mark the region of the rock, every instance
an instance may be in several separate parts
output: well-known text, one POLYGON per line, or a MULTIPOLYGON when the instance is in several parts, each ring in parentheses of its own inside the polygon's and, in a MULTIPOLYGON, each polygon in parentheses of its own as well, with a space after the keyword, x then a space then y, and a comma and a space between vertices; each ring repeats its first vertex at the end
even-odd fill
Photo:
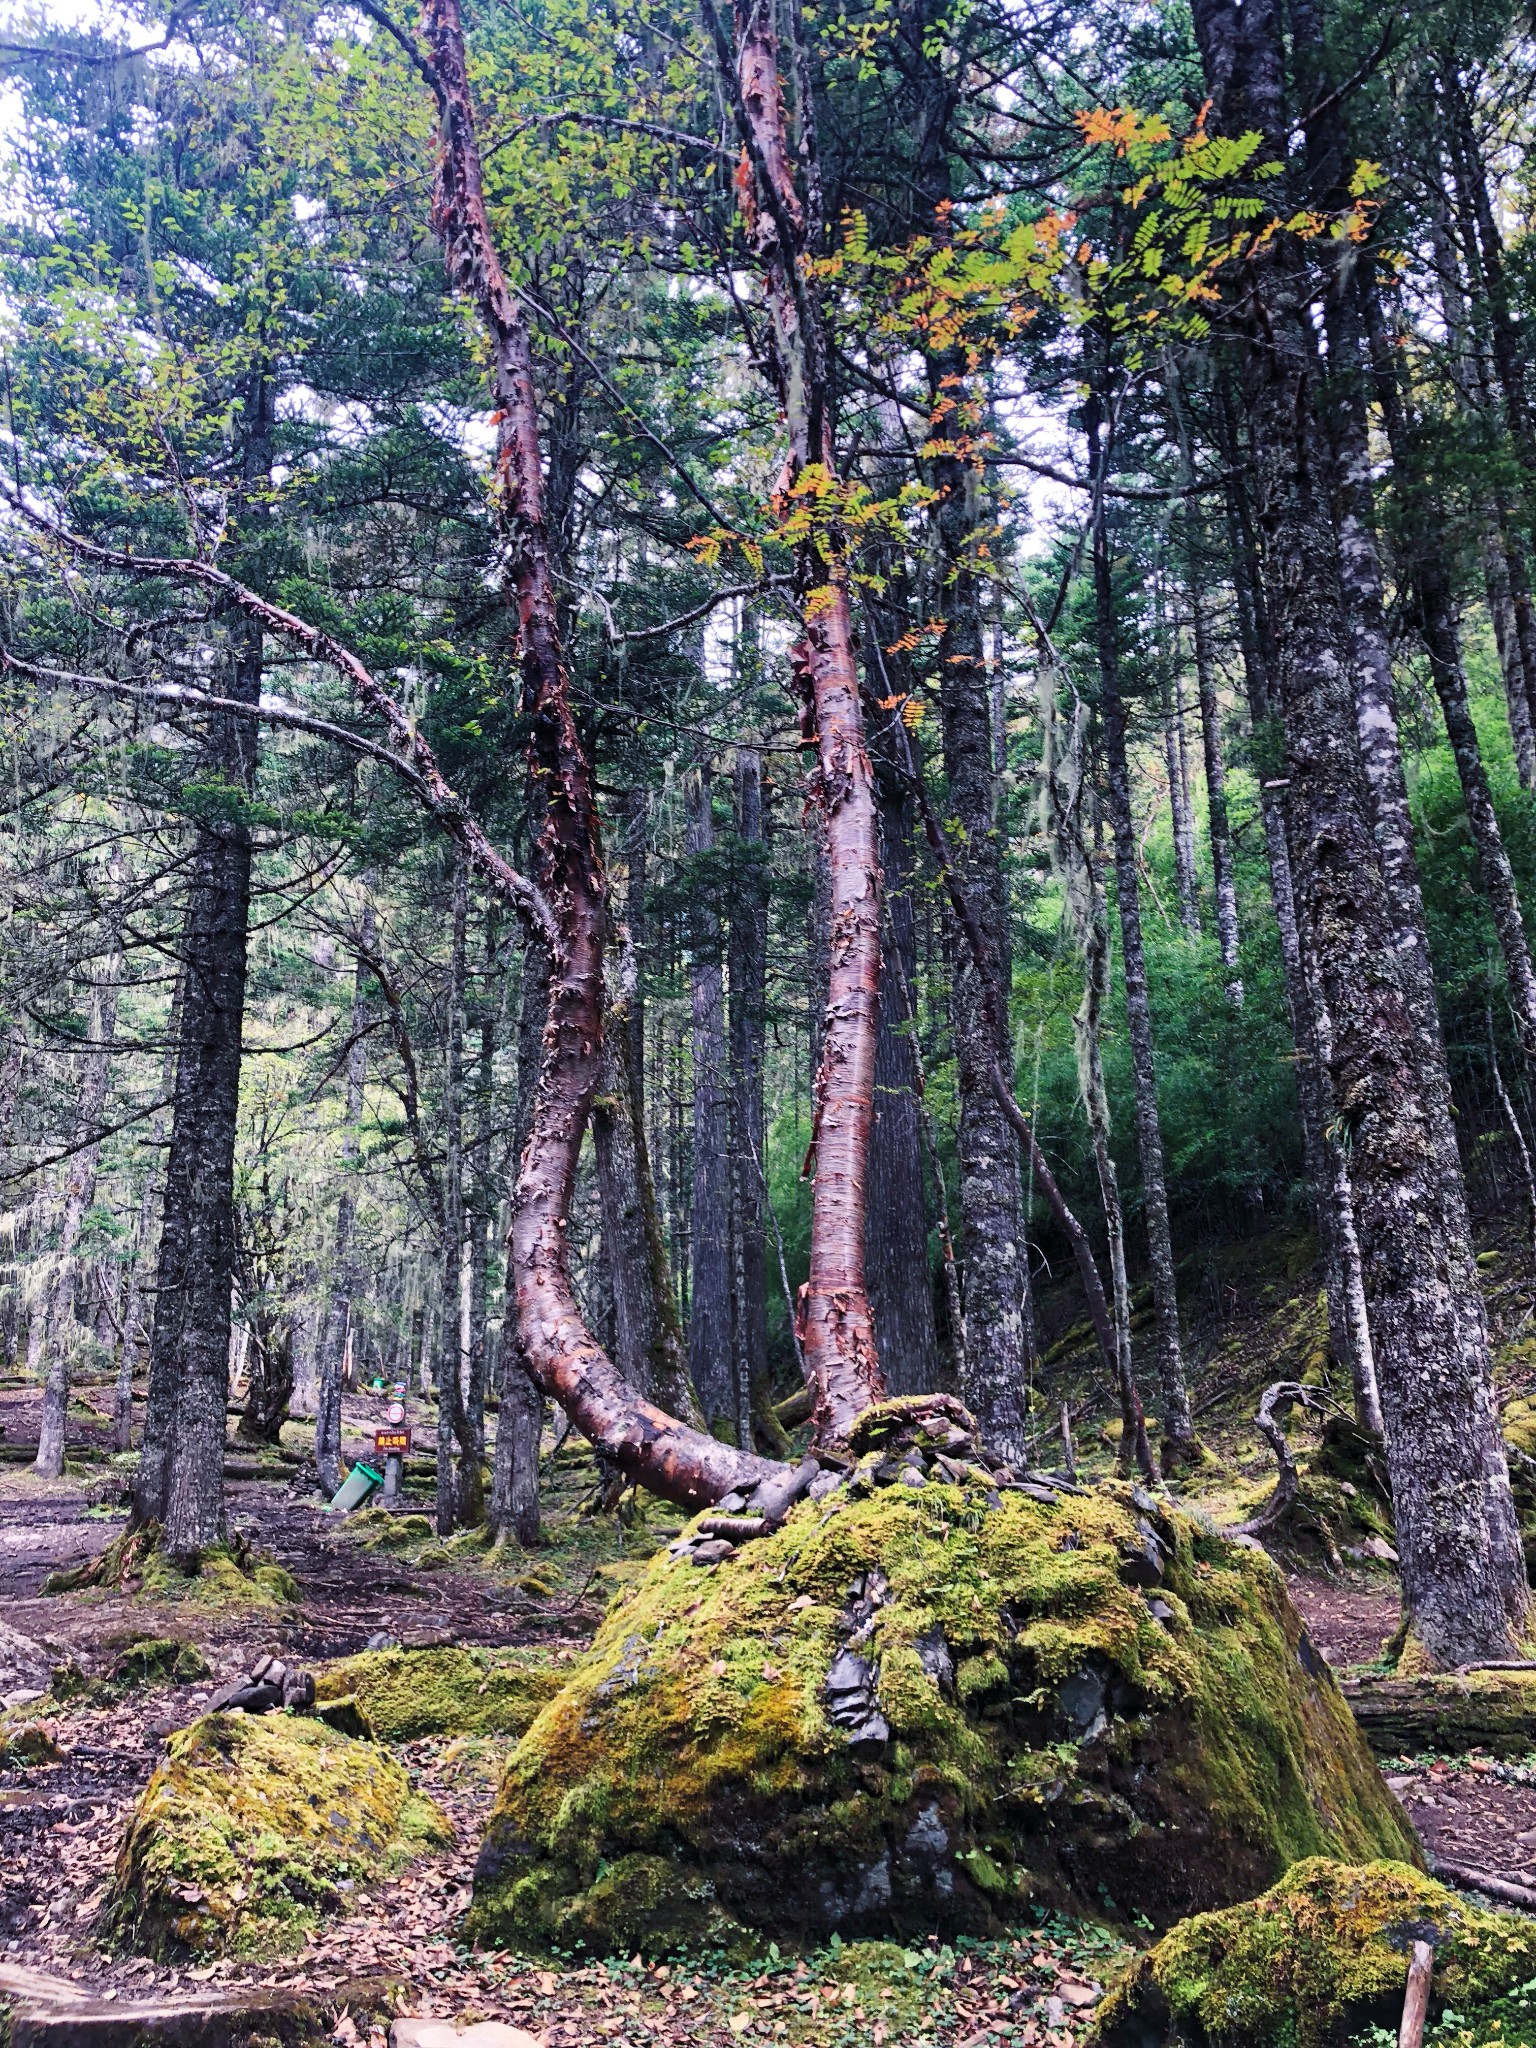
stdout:
POLYGON ((1395 2040, 1412 1942, 1427 1939, 1435 1949, 1432 1994, 1435 2008, 1454 2008, 1470 2029, 1457 2040, 1484 2042, 1503 2037, 1494 2014, 1502 1997, 1536 1976, 1536 1924, 1520 1916, 1483 1911, 1403 1862, 1380 1861, 1354 1867, 1317 1857, 1296 1864, 1272 1890, 1241 1906, 1184 1920, 1134 1963, 1102 2003, 1088 2040, 1097 2048, 1141 2048, 1168 2040, 1208 2043, 1210 2048, 1315 2048, 1360 2037, 1372 2026, 1388 2028, 1395 2040))
POLYGON ((436 1734, 520 1735, 561 1685, 561 1676, 536 1653, 439 1646, 425 1649, 393 1649, 364 1652, 321 1668, 316 1674, 316 1698, 322 1714, 329 1704, 351 1697, 384 1742, 405 1742, 436 1734))
POLYGON ((36 1698, 49 1689, 54 1660, 40 1643, 0 1621, 0 1697, 5 1697, 9 1706, 11 1694, 24 1693, 36 1698))
POLYGON ((52 1729, 39 1722, 0 1730, 0 1767, 12 1768, 18 1766, 57 1763, 65 1756, 52 1729))
POLYGON ((365 1651, 374 1652, 400 1648, 400 1639, 387 1630, 380 1630, 369 1636, 364 1645, 365 1651))
POLYGON ((386 1750, 341 1735, 314 1719, 212 1713, 175 1735, 133 1813, 117 1859, 106 1915, 113 1930, 130 1948, 155 1956, 212 1955, 235 1949, 244 1956, 284 1953, 301 1946, 323 1909, 339 1899, 341 1884, 376 1879, 407 1864, 426 1847, 452 1839, 446 1823, 428 1802, 412 1794, 404 1769, 386 1750))
POLYGON ((592 1647, 512 1752, 477 1868, 469 1928, 478 1941, 627 1954, 783 1941, 994 1934, 1041 1909, 1167 1925, 1185 1913, 1251 1897, 1301 1855, 1416 1857, 1411 1828, 1379 1777, 1327 1666, 1309 1673, 1299 1661, 1300 1624, 1276 1567, 1170 1506, 1157 1508, 1165 1555, 1160 1618, 1118 1570, 1143 1521, 1122 1484, 1041 1502, 1009 1492, 992 1513, 950 1519, 902 1485, 795 1507, 778 1533, 744 1546, 707 1579, 662 1552, 614 1603, 592 1647))
POLYGON ((181 1638, 144 1636, 133 1639, 121 1647, 107 1675, 113 1682, 123 1685, 172 1683, 186 1685, 202 1682, 212 1675, 208 1662, 196 1645, 181 1638))
POLYGON ((389 2048, 543 2048, 540 2038, 507 2023, 493 2021, 473 2023, 461 2029, 448 2020, 402 2018, 395 2021, 390 2029, 389 2048))
POLYGON ((718 1564, 735 1554, 736 1546, 724 1538, 715 1537, 694 1545, 691 1554, 691 1562, 697 1566, 708 1566, 718 1564))

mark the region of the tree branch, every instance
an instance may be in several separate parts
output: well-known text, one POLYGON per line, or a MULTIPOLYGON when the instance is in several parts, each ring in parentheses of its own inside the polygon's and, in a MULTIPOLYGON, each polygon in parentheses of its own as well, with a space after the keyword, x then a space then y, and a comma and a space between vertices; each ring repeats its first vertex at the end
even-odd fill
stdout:
MULTIPOLYGON (((274 634, 300 646, 310 658, 344 676, 361 704, 384 721, 399 753, 381 749, 382 757, 398 767, 424 804, 464 850, 473 868, 521 917, 526 925, 559 959, 563 954, 558 923, 543 894, 497 851, 460 796, 443 777, 432 750, 411 719, 355 653, 330 634, 260 596, 223 571, 196 558, 146 557, 92 543, 35 510, 8 484, 0 480, 0 496, 31 525, 80 559, 136 576, 195 582, 219 592, 230 604, 274 634)), ((265 717, 257 707, 232 705, 231 710, 265 717)), ((25 667, 7 653, 3 658, 10 666, 25 667)), ((346 729, 337 727, 330 736, 341 740, 346 729)), ((345 743, 357 744, 356 736, 345 734, 345 743)))

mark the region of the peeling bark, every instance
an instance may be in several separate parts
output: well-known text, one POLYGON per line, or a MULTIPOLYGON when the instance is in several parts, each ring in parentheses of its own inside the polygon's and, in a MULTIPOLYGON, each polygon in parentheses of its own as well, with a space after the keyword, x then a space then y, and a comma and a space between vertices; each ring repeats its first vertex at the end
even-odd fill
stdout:
MULTIPOLYGON (((872 1113, 879 980, 882 882, 873 771, 865 743, 846 563, 835 524, 796 545, 794 574, 804 630, 793 656, 817 757, 812 793, 824 819, 829 887, 829 983, 813 1109, 814 1182, 809 1277, 801 1292, 796 1321, 815 1397, 815 1428, 820 1441, 841 1441, 861 1412, 884 1395, 865 1280, 865 1179, 872 1113)), ((836 482, 831 413, 831 356, 823 312, 807 262, 821 230, 810 107, 802 104, 801 152, 807 163, 805 201, 798 190, 781 86, 775 10, 770 0, 736 0, 734 53, 712 0, 703 0, 744 152, 736 186, 744 228, 762 274, 768 313, 767 365, 782 411, 789 446, 777 500, 786 511, 798 492, 836 482)), ((791 21, 803 32, 796 0, 791 21)))

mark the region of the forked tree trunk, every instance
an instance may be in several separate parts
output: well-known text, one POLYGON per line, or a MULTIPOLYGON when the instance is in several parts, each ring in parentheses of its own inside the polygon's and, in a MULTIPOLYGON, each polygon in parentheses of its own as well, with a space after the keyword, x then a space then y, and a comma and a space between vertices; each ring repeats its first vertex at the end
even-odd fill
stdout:
MULTIPOLYGON (((872 1108, 880 962, 881 880, 874 778, 865 743, 845 556, 835 526, 797 544, 794 565, 804 631, 793 655, 817 751, 814 791, 825 821, 829 887, 830 972, 812 1129, 815 1171, 808 1280, 801 1293, 798 1321, 820 1440, 838 1442, 883 1390, 865 1281, 865 1183, 872 1108)), ((737 0, 734 53, 712 0, 703 0, 746 159, 736 186, 746 234, 763 276, 768 316, 767 364, 783 414, 789 449, 777 501, 786 513, 798 502, 819 503, 823 481, 836 478, 831 415, 831 353, 816 281, 807 267, 821 231, 812 108, 801 93, 800 159, 807 167, 805 200, 798 189, 779 71, 773 0, 737 0)), ((803 36, 798 0, 792 0, 791 25, 803 36)))
POLYGON ((451 281, 477 306, 489 340, 497 421, 496 488, 507 541, 507 585, 519 611, 523 696, 531 771, 544 796, 534 870, 559 924, 540 1081, 513 1200, 509 1253, 521 1363, 542 1391, 559 1401, 599 1451, 648 1488, 687 1505, 703 1505, 775 1468, 688 1428, 631 1392, 586 1326, 573 1290, 566 1227, 581 1145, 598 1076, 601 1053, 606 892, 591 768, 573 717, 560 639, 551 545, 545 517, 537 397, 528 327, 499 262, 486 214, 458 0, 428 0, 425 17, 431 83, 440 113, 433 221, 444 242, 451 281))
MULTIPOLYGON (((1397 931, 1371 829, 1339 596, 1339 551, 1326 492, 1331 461, 1314 409, 1320 366, 1307 312, 1311 283, 1300 247, 1279 234, 1252 259, 1246 280, 1245 397, 1252 434, 1273 666, 1285 727, 1298 908, 1329 1031, 1328 1051, 1340 1114, 1349 1132, 1359 1237, 1374 1337, 1408 1618, 1431 1657, 1447 1664, 1510 1655, 1513 1628, 1523 1626, 1528 1596, 1491 1393, 1488 1351, 1451 1163, 1439 1157, 1440 1132, 1425 1093, 1417 1024, 1404 992, 1397 931)), ((1282 39, 1272 0, 1250 0, 1240 16, 1222 0, 1196 0, 1194 15, 1217 125, 1230 133, 1258 129, 1270 151, 1284 158, 1287 135, 1282 39)))

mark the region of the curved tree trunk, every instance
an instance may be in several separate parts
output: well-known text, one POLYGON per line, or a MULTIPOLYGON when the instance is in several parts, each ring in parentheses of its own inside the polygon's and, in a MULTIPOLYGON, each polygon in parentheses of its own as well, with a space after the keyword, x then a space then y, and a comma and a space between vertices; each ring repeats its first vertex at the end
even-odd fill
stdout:
POLYGON ((518 608, 530 768, 544 798, 534 868, 559 925, 558 953, 552 965, 541 1075, 513 1200, 509 1249, 521 1363, 542 1391, 558 1401, 597 1449, 638 1482, 686 1505, 704 1505, 776 1468, 692 1430, 632 1393, 585 1325, 572 1285, 566 1227, 580 1150, 598 1076, 601 1053, 606 889, 591 768, 573 717, 560 639, 551 547, 545 517, 536 389, 527 323, 503 273, 486 216, 458 0, 429 0, 425 15, 432 85, 441 119, 433 220, 445 244, 450 278, 479 309, 490 343, 498 428, 496 472, 500 511, 507 537, 507 584, 518 608))

